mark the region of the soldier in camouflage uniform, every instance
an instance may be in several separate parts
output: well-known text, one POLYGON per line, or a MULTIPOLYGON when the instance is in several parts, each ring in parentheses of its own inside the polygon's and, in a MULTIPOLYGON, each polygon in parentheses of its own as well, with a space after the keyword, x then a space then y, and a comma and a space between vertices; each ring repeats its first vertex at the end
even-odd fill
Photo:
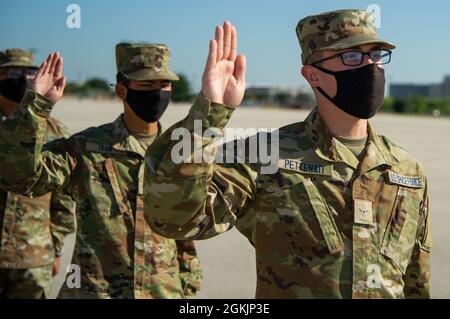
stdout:
POLYGON ((144 218, 143 205, 143 186, 144 158, 146 147, 163 132, 158 120, 170 100, 171 82, 179 78, 168 68, 169 49, 164 45, 122 43, 116 46, 117 76, 116 94, 124 101, 125 112, 111 123, 89 129, 42 149, 43 133, 46 127, 46 120, 54 104, 62 95, 65 83, 62 74, 62 60, 58 53, 51 54, 32 83, 31 90, 27 90, 21 110, 0 128, 5 135, 0 142, 2 149, 9 150, 0 158, 1 167, 11 166, 11 170, 1 170, 2 181, 12 190, 38 195, 65 187, 70 188, 76 200, 77 236, 72 264, 80 266, 81 288, 64 285, 60 294, 60 298, 194 298, 201 284, 201 271, 193 242, 168 239, 153 233, 144 218))
MULTIPOLYGON (((62 192, 53 192, 38 198, 28 197, 0 190, 0 298, 40 298, 49 297, 51 288, 52 276, 58 272, 65 236, 75 231, 74 210, 74 202, 69 195, 62 192)), ((34 58, 31 53, 21 49, 8 49, 0 53, 0 115, 3 121, 15 111, 25 93, 27 78, 35 77, 38 67, 34 63, 34 58)), ((47 120, 47 130, 43 141, 47 143, 62 138, 69 138, 69 133, 66 127, 59 121, 49 116, 47 120)))
POLYGON ((218 151, 217 141, 236 107, 241 103, 245 88, 245 58, 237 55, 236 29, 228 22, 216 29, 216 40, 211 40, 208 60, 203 77, 202 91, 186 118, 167 130, 146 152, 145 197, 145 215, 153 230, 167 237, 178 239, 206 239, 222 233, 236 226, 254 245, 256 253, 257 277, 256 298, 429 298, 429 290, 431 238, 427 180, 422 167, 411 155, 385 137, 377 134, 367 120, 382 102, 384 93, 384 74, 381 64, 386 63, 393 45, 377 38, 373 19, 366 11, 342 10, 308 17, 300 21, 297 30, 302 52, 302 73, 314 90, 318 104, 304 121, 285 126, 270 134, 278 134, 279 151, 278 170, 273 174, 262 174, 263 160, 252 161, 247 151, 252 146, 247 138, 244 162, 206 161, 218 151), (173 153, 177 154, 181 141, 171 136, 179 128, 189 131, 194 147, 182 163, 172 160, 173 153), (194 164, 196 144, 203 153, 204 160, 194 164), (334 97, 328 99, 319 90, 334 97))

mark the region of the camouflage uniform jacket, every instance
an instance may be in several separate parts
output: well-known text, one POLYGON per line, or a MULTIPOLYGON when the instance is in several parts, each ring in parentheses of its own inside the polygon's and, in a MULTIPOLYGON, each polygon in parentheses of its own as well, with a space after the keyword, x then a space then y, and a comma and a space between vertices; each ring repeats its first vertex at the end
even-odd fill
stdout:
POLYGON ((279 128, 279 157, 277 174, 260 174, 260 165, 251 163, 248 159, 243 163, 174 163, 170 155, 179 141, 171 141, 171 133, 177 128, 188 129, 203 152, 212 155, 217 151, 217 139, 208 134, 204 135, 193 134, 194 120, 201 120, 203 131, 210 128, 223 129, 231 116, 232 108, 212 103, 200 95, 186 118, 173 126, 148 148, 146 156, 145 191, 145 216, 154 230, 165 236, 178 239, 203 239, 215 236, 235 226, 255 245, 257 273, 256 298, 378 298, 429 297, 430 255, 431 243, 426 179, 420 164, 405 151, 391 143, 387 138, 377 135, 370 126, 365 156, 360 163, 353 153, 331 135, 315 108, 305 121, 279 128))
MULTIPOLYGON (((74 210, 74 202, 69 194, 58 192, 50 193, 38 198, 32 198, 0 190, 0 236, 1 240, 0 251, 0 268, 28 268, 44 266, 53 264, 55 256, 61 256, 63 249, 65 236, 75 231, 74 210)), ((59 121, 50 117, 46 120, 48 129, 45 138, 45 144, 57 139, 69 137, 68 129, 59 121)))
POLYGON ((7 164, 14 168, 7 171, 1 170, 2 183, 9 185, 10 189, 27 193, 40 194, 63 187, 68 187, 74 195, 77 205, 77 238, 72 264, 80 266, 81 278, 81 288, 68 288, 65 284, 62 289, 64 297, 77 298, 179 298, 195 293, 199 286, 201 274, 198 259, 192 242, 178 242, 160 236, 151 231, 143 216, 143 162, 145 151, 134 137, 130 135, 124 124, 121 116, 112 123, 89 129, 74 135, 70 139, 56 142, 45 150, 41 149, 46 120, 53 106, 48 100, 33 92, 27 91, 22 108, 2 127, 2 131, 8 136, 0 142, 3 148, 11 150, 10 154, 3 154, 0 159, 1 165, 7 164))

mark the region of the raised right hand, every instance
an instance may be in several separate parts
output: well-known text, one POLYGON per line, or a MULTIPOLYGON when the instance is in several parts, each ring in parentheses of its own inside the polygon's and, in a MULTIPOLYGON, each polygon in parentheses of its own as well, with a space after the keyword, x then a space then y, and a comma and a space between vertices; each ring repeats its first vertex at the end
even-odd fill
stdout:
POLYGON ((237 55, 237 35, 236 28, 230 22, 226 21, 223 26, 216 27, 215 40, 210 40, 209 50, 209 54, 202 80, 202 93, 211 101, 219 104, 223 104, 235 107, 240 105, 244 96, 246 85, 245 79, 246 65, 246 60, 244 55, 237 55))
POLYGON ((34 79, 30 80, 28 85, 30 89, 39 94, 45 97, 54 103, 60 100, 63 95, 64 90, 66 83, 66 79, 62 76, 63 64, 63 60, 59 53, 56 52, 49 55, 46 61, 42 63, 34 79))

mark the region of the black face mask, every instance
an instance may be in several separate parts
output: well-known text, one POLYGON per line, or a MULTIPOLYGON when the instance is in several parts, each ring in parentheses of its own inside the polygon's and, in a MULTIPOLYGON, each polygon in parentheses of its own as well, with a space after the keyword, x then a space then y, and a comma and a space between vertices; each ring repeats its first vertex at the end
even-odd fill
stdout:
POLYGON ((167 108, 171 98, 171 92, 159 89, 151 91, 145 91, 133 90, 128 88, 127 96, 125 101, 126 101, 137 116, 144 121, 148 123, 155 122, 159 120, 167 108))
POLYGON ((1 81, 0 82, 0 94, 9 100, 19 103, 21 102, 24 96, 26 90, 27 84, 25 77, 22 77, 18 79, 8 79, 1 81))
POLYGON ((328 74, 335 76, 337 83, 337 93, 332 99, 322 88, 318 87, 317 90, 331 102, 343 111, 355 117, 362 119, 368 119, 374 116, 383 103, 385 88, 385 74, 384 70, 375 64, 371 64, 366 66, 354 69, 336 72, 324 69, 318 66, 315 67, 328 74))

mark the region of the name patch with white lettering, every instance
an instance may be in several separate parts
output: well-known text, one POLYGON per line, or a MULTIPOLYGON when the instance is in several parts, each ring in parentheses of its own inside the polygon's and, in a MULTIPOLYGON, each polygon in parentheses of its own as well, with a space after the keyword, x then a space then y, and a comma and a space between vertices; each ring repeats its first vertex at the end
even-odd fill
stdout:
POLYGON ((422 188, 423 186, 423 181, 422 177, 412 176, 406 176, 395 173, 390 171, 388 175, 389 182, 400 185, 413 188, 422 188))
POLYGON ((278 164, 278 168, 295 171, 307 174, 314 174, 331 176, 333 167, 332 165, 305 163, 297 160, 289 159, 280 159, 278 164))
POLYGON ((87 142, 86 145, 86 149, 89 151, 97 152, 102 153, 106 153, 111 154, 117 152, 113 149, 112 145, 106 144, 100 144, 91 142, 87 142))

